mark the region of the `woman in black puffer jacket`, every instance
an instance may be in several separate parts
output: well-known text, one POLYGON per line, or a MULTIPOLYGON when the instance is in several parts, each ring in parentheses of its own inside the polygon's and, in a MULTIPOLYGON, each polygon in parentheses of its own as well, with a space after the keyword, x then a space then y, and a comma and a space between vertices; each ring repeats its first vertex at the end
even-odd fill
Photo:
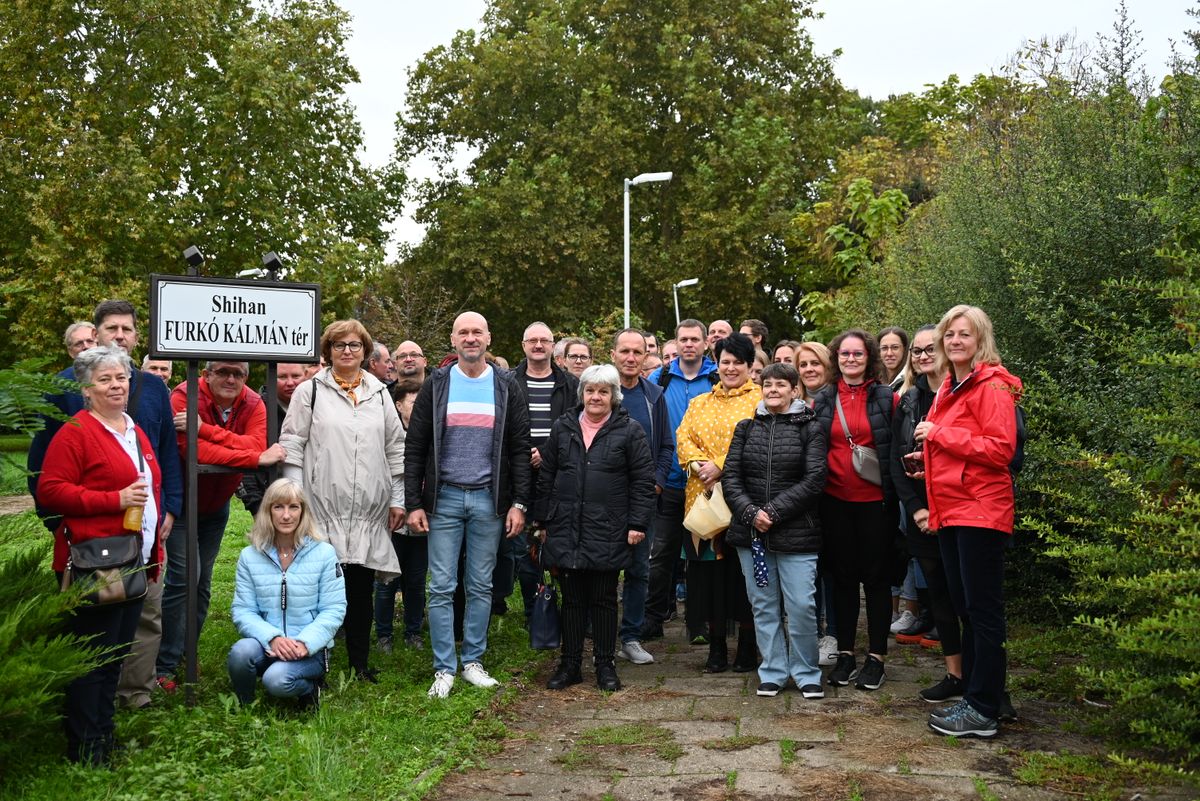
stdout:
POLYGON ((791 677, 806 699, 824 698, 818 657, 815 582, 817 558, 822 546, 822 530, 818 509, 827 473, 828 433, 809 406, 793 398, 800 379, 793 365, 778 363, 763 369, 763 400, 753 418, 738 423, 725 464, 721 485, 733 515, 725 542, 736 547, 753 611, 758 645, 763 657, 759 670, 758 696, 775 696, 791 677), (781 617, 781 597, 788 621, 786 638, 781 617))
POLYGON ((583 406, 556 419, 546 444, 540 448, 542 458, 533 517, 536 527, 547 529, 541 557, 544 565, 557 568, 562 590, 562 658, 546 687, 557 690, 582 681, 580 668, 586 622, 590 617, 594 630, 594 658, 598 687, 617 691, 621 686, 613 664, 617 627, 617 583, 619 571, 631 565, 633 547, 644 538, 655 508, 654 466, 642 427, 622 408, 619 375, 612 365, 588 367, 581 376, 578 389, 583 406))

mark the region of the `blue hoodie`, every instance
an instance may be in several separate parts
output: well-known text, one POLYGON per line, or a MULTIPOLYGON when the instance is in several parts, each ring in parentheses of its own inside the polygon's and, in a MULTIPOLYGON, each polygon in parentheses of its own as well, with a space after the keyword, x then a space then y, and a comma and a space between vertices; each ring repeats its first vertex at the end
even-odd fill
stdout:
MULTIPOLYGON (((671 469, 665 486, 682 490, 686 484, 687 475, 678 463, 675 451, 675 435, 691 401, 695 398, 710 393, 716 374, 716 364, 709 358, 703 356, 700 369, 695 378, 689 379, 684 376, 679 367, 679 359, 672 361, 669 367, 664 394, 666 402, 672 448, 671 469)), ((655 385, 661 385, 662 367, 652 373, 646 380, 655 385)))

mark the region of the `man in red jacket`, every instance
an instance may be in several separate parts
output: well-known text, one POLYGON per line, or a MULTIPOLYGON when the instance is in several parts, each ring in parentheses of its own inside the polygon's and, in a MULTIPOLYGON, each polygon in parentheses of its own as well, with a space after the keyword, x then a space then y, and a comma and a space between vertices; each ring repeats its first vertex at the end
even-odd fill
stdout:
MULTIPOLYGON (((266 408, 260 396, 246 387, 248 362, 207 362, 198 387, 198 429, 197 457, 198 463, 250 469, 281 463, 286 454, 279 444, 266 447, 266 408)), ((203 627, 210 601, 212 572, 229 516, 229 503, 243 477, 240 472, 201 474, 198 478, 198 498, 185 498, 185 504, 196 501, 198 516, 197 539, 200 559, 197 616, 197 632, 203 627)), ((173 679, 183 655, 185 630, 185 605, 187 589, 185 514, 175 524, 174 536, 167 539, 167 568, 162 600, 163 634, 156 664, 157 682, 164 690, 172 691, 175 684, 173 679)), ((181 458, 187 457, 187 383, 183 381, 170 395, 181 458)))

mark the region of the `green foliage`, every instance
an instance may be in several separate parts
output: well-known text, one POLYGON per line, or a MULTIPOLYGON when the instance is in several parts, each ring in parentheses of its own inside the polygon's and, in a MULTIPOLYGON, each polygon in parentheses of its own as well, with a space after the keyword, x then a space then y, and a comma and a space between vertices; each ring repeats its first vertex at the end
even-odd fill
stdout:
MULTIPOLYGON (((46 366, 48 359, 24 359, 7 368, 0 369, 0 430, 15 431, 28 436, 43 428, 43 416, 59 419, 63 418, 61 412, 46 400, 45 395, 65 392, 77 388, 75 382, 44 374, 40 371, 46 366)), ((29 446, 25 441, 24 448, 29 446)))

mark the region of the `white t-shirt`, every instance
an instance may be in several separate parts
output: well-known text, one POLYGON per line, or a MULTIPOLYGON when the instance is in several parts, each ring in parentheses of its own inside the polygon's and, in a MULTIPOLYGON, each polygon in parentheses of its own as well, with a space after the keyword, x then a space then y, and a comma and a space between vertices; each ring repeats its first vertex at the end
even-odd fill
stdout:
POLYGON ((148 498, 143 512, 142 525, 142 548, 143 564, 149 564, 155 538, 155 530, 158 519, 158 512, 154 493, 151 473, 143 464, 144 459, 139 458, 139 444, 134 422, 128 414, 124 414, 126 429, 124 435, 109 426, 97 417, 104 426, 122 446, 134 467, 148 484, 148 498))

